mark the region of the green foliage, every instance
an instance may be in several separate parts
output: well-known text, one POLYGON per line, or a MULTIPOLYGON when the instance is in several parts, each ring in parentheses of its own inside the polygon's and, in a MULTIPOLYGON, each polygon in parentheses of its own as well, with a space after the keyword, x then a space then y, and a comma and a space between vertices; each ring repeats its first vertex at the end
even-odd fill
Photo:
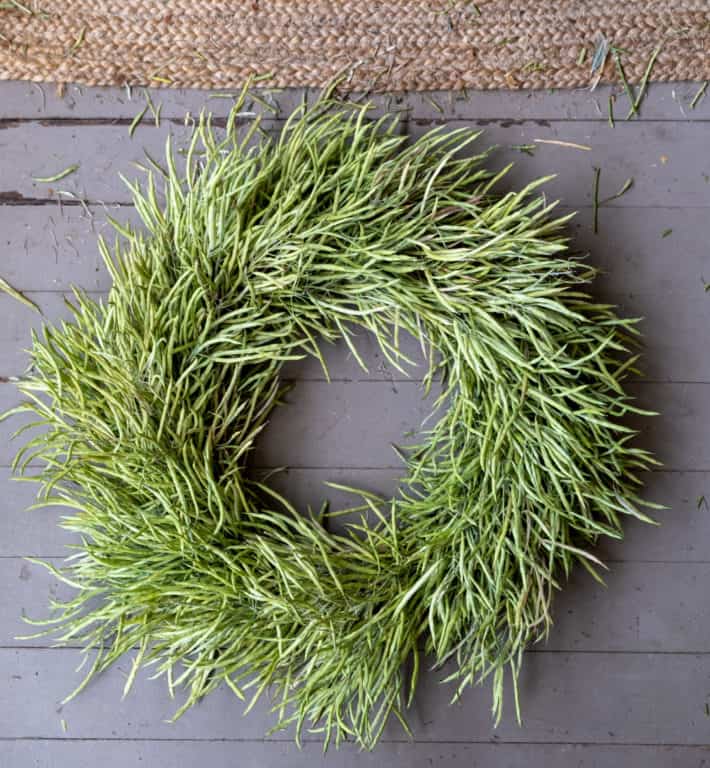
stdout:
POLYGON ((61 576, 79 591, 48 623, 60 643, 80 643, 97 653, 89 677, 133 650, 133 673, 146 664, 186 696, 178 715, 223 682, 252 702, 267 688, 275 693, 277 726, 320 729, 325 741, 347 737, 372 748, 392 713, 401 719, 416 687, 422 651, 450 668, 454 696, 469 684, 492 674, 494 714, 500 716, 504 669, 518 673, 523 648, 549 631, 551 595, 576 561, 594 569, 590 548, 600 535, 620 537, 623 518, 639 514, 638 476, 653 460, 630 443, 634 432, 619 419, 637 411, 620 385, 633 366, 634 321, 618 319, 611 307, 595 303, 583 292, 594 271, 566 253, 562 219, 552 220, 535 183, 517 193, 495 194, 500 177, 483 168, 486 155, 464 157, 477 133, 437 129, 409 146, 391 118, 370 122, 366 109, 324 100, 291 116, 278 139, 239 136, 233 119, 221 141, 203 118, 187 154, 185 171, 179 174, 169 145, 161 203, 152 174, 144 191, 135 186, 135 203, 148 235, 120 227, 115 247, 100 246, 115 282, 105 304, 76 291, 73 323, 48 328, 34 342, 32 375, 19 385, 28 398, 19 411, 31 410, 48 430, 21 450, 15 465, 41 460, 42 500, 71 509, 62 525, 82 536, 61 576), (351 332, 357 325, 373 333, 391 364, 405 365, 397 340, 401 330, 414 334, 431 354, 424 390, 442 381, 438 421, 405 457, 409 485, 401 497, 384 502, 363 494, 362 521, 341 536, 328 532, 317 515, 300 515, 280 496, 245 472, 250 453, 280 394, 279 372, 284 361, 316 355, 322 342, 344 339, 356 353, 351 332))

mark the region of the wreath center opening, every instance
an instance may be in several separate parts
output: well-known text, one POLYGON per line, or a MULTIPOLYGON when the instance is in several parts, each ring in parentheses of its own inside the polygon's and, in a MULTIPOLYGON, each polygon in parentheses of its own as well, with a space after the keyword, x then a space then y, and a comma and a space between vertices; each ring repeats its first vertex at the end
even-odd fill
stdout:
POLYGON ((372 334, 362 329, 354 329, 352 341, 358 351, 359 361, 343 339, 319 346, 329 375, 314 354, 284 365, 279 376, 284 390, 249 458, 249 474, 256 479, 265 479, 301 514, 326 508, 335 515, 326 519, 328 530, 343 532, 348 517, 341 518, 336 512, 360 503, 356 492, 365 491, 386 501, 396 496, 406 477, 406 467, 403 456, 436 416, 432 411, 438 386, 434 385, 427 396, 421 382, 427 371, 427 361, 419 343, 408 334, 401 334, 399 341, 402 353, 410 362, 399 370, 388 360, 372 334))

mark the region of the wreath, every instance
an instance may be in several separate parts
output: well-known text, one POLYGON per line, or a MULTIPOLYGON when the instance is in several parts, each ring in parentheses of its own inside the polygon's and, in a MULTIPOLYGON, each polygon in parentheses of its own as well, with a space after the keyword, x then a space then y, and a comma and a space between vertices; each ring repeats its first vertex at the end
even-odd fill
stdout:
POLYGON ((185 694, 177 716, 222 683, 251 704, 267 689, 273 694, 276 727, 320 730, 325 741, 351 738, 369 748, 376 743, 392 714, 403 722, 425 655, 445 670, 455 698, 467 685, 492 675, 494 716, 500 717, 504 671, 519 672, 523 649, 549 632, 551 596, 576 561, 595 572, 598 561, 588 550, 600 535, 620 537, 623 517, 642 517, 638 475, 653 459, 630 443, 634 433, 621 418, 639 412, 621 386, 634 367, 635 326, 583 292, 595 272, 568 252, 563 218, 553 219, 536 182, 518 192, 496 193, 502 174, 485 170, 486 153, 470 156, 475 131, 440 128, 409 144, 392 117, 369 120, 368 109, 327 98, 294 112, 275 139, 239 127, 238 104, 219 139, 204 115, 196 126, 183 163, 168 144, 165 167, 132 188, 143 231, 119 225, 114 247, 98 243, 114 283, 105 303, 75 290, 72 322, 46 328, 33 342, 32 368, 19 387, 28 397, 18 410, 33 412, 47 429, 20 449, 16 467, 40 459, 41 502, 71 507, 62 525, 80 535, 81 544, 58 575, 79 591, 58 607, 42 630, 95 653, 87 680, 130 651, 135 655, 125 689, 145 664, 185 694), (329 532, 325 515, 297 509, 249 469, 250 453, 284 389, 279 376, 284 362, 321 354, 322 343, 343 340, 357 357, 355 330, 369 330, 393 367, 407 363, 398 341, 400 331, 414 335, 428 352, 424 391, 440 381, 436 420, 403 455, 408 481, 391 501, 361 494, 356 521, 339 533, 329 532))

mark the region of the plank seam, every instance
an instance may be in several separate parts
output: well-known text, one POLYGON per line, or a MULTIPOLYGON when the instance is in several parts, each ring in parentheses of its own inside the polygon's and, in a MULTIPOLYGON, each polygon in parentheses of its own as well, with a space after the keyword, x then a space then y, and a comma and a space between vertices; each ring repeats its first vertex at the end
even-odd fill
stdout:
MULTIPOLYGON (((710 751, 710 747, 707 743, 683 742, 561 741, 508 740, 497 737, 486 739, 462 740, 393 739, 381 738, 378 744, 431 745, 435 746, 458 745, 532 746, 566 746, 631 748, 648 747, 664 747, 686 749, 701 749, 710 751)), ((171 743, 212 743, 279 744, 295 745, 293 738, 255 737, 208 737, 202 738, 192 737, 76 737, 18 736, 0 736, 0 742, 71 742, 75 743, 88 742, 171 743)), ((302 738, 301 743, 322 746, 322 740, 302 738)), ((353 746, 352 742, 345 742, 353 746)))

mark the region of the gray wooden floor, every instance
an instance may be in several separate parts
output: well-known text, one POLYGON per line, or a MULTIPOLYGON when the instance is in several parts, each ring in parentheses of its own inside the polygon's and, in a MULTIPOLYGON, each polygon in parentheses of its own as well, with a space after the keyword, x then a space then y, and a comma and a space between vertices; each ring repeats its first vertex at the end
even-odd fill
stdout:
MULTIPOLYGON (((239 703, 222 690, 172 725, 165 722, 175 709, 162 682, 142 678, 127 701, 120 698, 126 664, 96 681, 75 701, 61 708, 59 702, 79 680, 77 649, 51 649, 47 641, 17 641, 25 630, 20 615, 42 616, 49 598, 64 593, 54 580, 22 556, 61 557, 69 536, 55 527, 59 512, 25 513, 33 488, 10 481, 7 467, 15 450, 4 424, 0 441, 0 576, 0 766, 111 767, 234 766, 512 766, 523 768, 700 766, 710 761, 710 543, 710 451, 710 296, 704 289, 710 278, 710 96, 693 111, 688 107, 696 86, 652 86, 640 121, 607 123, 607 91, 449 95, 389 100, 389 107, 403 110, 405 129, 416 136, 438 121, 482 127, 481 146, 500 145, 491 158, 494 165, 517 161, 508 183, 516 185, 542 174, 557 173, 546 194, 579 213, 570 228, 576 248, 590 250, 592 262, 604 270, 594 293, 620 305, 624 314, 645 316, 645 378, 633 385, 640 402, 663 413, 643 427, 642 443, 657 452, 665 467, 647 476, 647 496, 673 508, 661 514, 662 527, 629 525, 626 541, 599 546, 610 567, 605 589, 578 572, 556 602, 556 625, 547 645, 528 652, 522 683, 523 727, 516 726, 509 707, 498 730, 491 727, 489 686, 469 691, 457 706, 447 707, 450 690, 428 675, 409 716, 418 742, 412 743, 393 725, 374 755, 346 746, 323 757, 315 739, 299 752, 286 737, 262 739, 271 722, 266 701, 244 718, 239 703), (631 176, 634 188, 600 210, 598 235, 591 232, 591 192, 594 166, 601 168, 601 196, 611 195, 631 176), (540 139, 583 144, 592 151, 539 142, 532 157, 511 147, 540 139)), ((108 213, 119 219, 136 218, 117 172, 133 176, 145 150, 158 157, 168 132, 185 139, 184 112, 199 113, 208 95, 182 92, 153 93, 153 102, 163 104, 159 127, 148 114, 131 140, 127 128, 144 103, 141 91, 69 88, 62 99, 51 88, 5 82, 0 85, 0 275, 37 302, 50 319, 67 316, 62 297, 72 283, 100 293, 109 285, 94 243, 108 213), (80 171, 56 184, 38 184, 31 177, 51 175, 77 162, 80 171)), ((325 478, 393 493, 401 472, 391 444, 420 423, 427 407, 421 403, 416 369, 409 380, 388 368, 365 336, 360 342, 370 373, 360 371, 342 347, 329 350, 334 381, 326 384, 317 366, 305 362, 288 371, 298 383, 261 443, 255 461, 262 466, 289 465, 280 481, 297 503, 319 502, 325 478)), ((0 410, 18 399, 7 378, 22 372, 35 314, 0 294, 0 410)), ((280 112, 267 121, 274 130, 301 94, 276 94, 280 112)), ((207 107, 223 117, 229 100, 211 97, 207 107)))

